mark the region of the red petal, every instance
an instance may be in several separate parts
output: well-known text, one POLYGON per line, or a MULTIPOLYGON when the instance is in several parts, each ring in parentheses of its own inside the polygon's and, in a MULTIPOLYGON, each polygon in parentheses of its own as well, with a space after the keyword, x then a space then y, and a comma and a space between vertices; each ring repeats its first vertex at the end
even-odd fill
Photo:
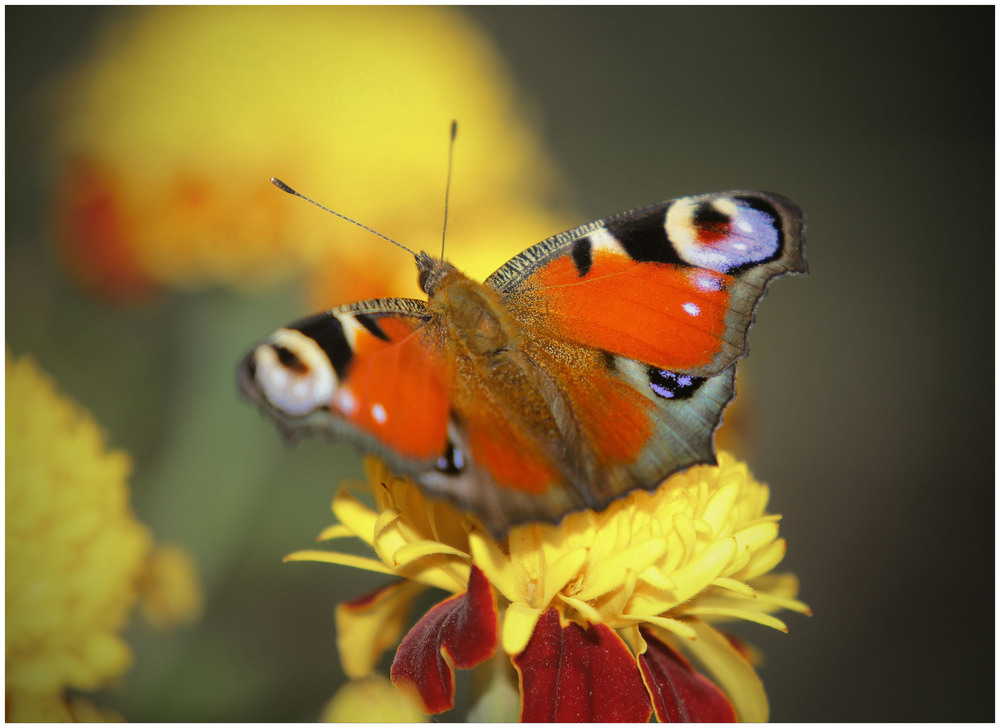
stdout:
POLYGON ((592 625, 586 630, 573 622, 561 628, 558 612, 551 608, 540 617, 527 648, 513 660, 521 676, 522 708, 521 718, 523 722, 585 721, 590 722, 647 722, 652 712, 650 700, 636 665, 635 658, 620 637, 604 624, 592 625))
POLYGON ((472 668, 489 658, 496 649, 498 638, 498 613, 489 583, 484 574, 474 565, 470 571, 469 587, 466 593, 448 599, 435 606, 411 629, 398 648, 390 673, 393 682, 402 690, 415 693, 427 714, 435 714, 454 708, 454 692, 453 667, 464 669, 472 668))
POLYGON ((396 579, 388 584, 380 586, 365 594, 352 600, 340 603, 339 606, 353 612, 362 612, 372 607, 385 598, 403 582, 403 579, 396 579))
POLYGON ((736 722, 735 711, 730 701, 719 688, 695 670, 685 658, 648 632, 642 629, 642 635, 648 646, 646 652, 639 657, 639 664, 645 681, 653 698, 653 703, 657 718, 661 722, 736 722))

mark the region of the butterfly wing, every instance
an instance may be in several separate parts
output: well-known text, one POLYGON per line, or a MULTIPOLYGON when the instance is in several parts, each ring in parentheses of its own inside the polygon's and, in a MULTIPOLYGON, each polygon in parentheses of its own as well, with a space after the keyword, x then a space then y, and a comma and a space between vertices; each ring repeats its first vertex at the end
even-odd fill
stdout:
MULTIPOLYGON (((242 390, 273 418, 290 439, 320 432, 382 456, 394 471, 411 477, 433 496, 443 498, 479 515, 490 529, 501 534, 510 524, 538 519, 556 520, 567 512, 600 503, 587 488, 566 487, 587 481, 577 470, 582 458, 567 458, 554 451, 564 436, 546 415, 558 390, 554 382, 559 361, 548 362, 553 384, 550 392, 539 392, 535 374, 545 371, 518 351, 506 365, 465 355, 453 343, 467 327, 452 316, 440 316, 419 300, 381 298, 336 308, 277 329, 245 355, 238 372, 242 390)), ((474 290, 486 288, 466 279, 474 290)), ((614 410, 615 402, 605 401, 605 408, 614 410)), ((581 441, 570 435, 567 445, 581 441)))
POLYGON ((336 308, 278 329, 247 354, 238 370, 242 390, 276 420, 290 439, 318 431, 382 455, 394 466, 407 472, 432 466, 446 449, 451 371, 447 359, 435 355, 434 318, 422 301, 395 298, 370 300, 336 308))
POLYGON ((641 208, 564 232, 533 246, 492 274, 485 282, 502 293, 513 314, 529 326, 565 340, 580 343, 667 370, 703 377, 720 373, 747 352, 747 335, 756 307, 771 280, 783 274, 808 270, 802 252, 803 214, 794 203, 777 195, 755 192, 730 192, 681 198, 641 208))
MULTIPOLYGON (((747 335, 757 306, 771 280, 786 273, 807 272, 803 252, 803 215, 797 205, 779 196, 753 192, 732 192, 668 201, 586 225, 545 240, 507 263, 485 282, 501 293, 510 314, 526 331, 523 353, 553 384, 548 403, 560 416, 561 453, 508 449, 507 456, 542 465, 563 458, 562 483, 516 499, 496 497, 487 506, 492 526, 540 518, 556 519, 572 508, 600 507, 634 488, 652 488, 670 475, 698 463, 715 463, 713 435, 734 392, 735 362, 747 352, 747 335)), ((469 415, 463 432, 474 459, 493 436, 490 421, 469 415)))

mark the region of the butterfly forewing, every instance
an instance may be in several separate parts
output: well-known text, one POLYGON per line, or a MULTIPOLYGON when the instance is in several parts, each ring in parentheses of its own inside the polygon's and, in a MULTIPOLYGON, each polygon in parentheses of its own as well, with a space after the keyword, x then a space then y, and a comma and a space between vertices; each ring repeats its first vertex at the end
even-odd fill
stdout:
POLYGON ((785 273, 806 271, 802 250, 802 210, 781 196, 754 192, 730 192, 670 200, 582 226, 545 240, 505 264, 485 281, 502 293, 515 316, 558 337, 591 346, 666 369, 706 376, 720 373, 746 352, 746 337, 757 304, 772 279, 785 273))
POLYGON ((323 431, 379 453, 394 463, 432 464, 445 452, 452 371, 447 358, 437 355, 434 320, 422 301, 407 299, 380 299, 344 306, 295 322, 276 331, 246 356, 243 366, 243 389, 277 419, 290 435, 296 436, 313 431, 323 431))

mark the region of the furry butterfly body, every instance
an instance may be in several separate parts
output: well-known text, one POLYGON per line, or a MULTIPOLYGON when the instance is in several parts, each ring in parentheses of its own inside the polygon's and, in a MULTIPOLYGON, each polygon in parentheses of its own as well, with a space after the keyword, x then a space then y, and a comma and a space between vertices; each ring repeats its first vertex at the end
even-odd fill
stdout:
POLYGON ((241 386, 292 438, 317 430, 382 456, 396 472, 408 475, 431 496, 446 499, 475 514, 496 534, 527 520, 558 520, 569 511, 600 507, 637 488, 652 489, 670 475, 695 464, 715 462, 713 435, 733 394, 736 361, 747 352, 747 335, 756 307, 771 280, 786 273, 804 273, 802 210, 784 197, 757 192, 731 192, 670 200, 582 226, 540 242, 511 260, 481 284, 465 276, 449 263, 422 253, 417 257, 419 281, 429 300, 394 298, 370 300, 339 307, 280 328, 251 350, 240 365, 241 386))

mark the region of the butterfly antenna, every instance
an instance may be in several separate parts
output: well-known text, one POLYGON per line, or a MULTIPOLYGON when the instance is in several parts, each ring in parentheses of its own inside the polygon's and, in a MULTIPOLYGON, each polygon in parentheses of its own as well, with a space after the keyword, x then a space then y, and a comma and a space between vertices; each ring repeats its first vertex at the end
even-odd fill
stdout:
POLYGON ((275 177, 270 178, 271 183, 283 191, 290 194, 301 198, 312 204, 373 234, 401 248, 417 258, 417 254, 407 247, 387 236, 349 217, 327 207, 303 195, 275 177))
POLYGON ((441 259, 444 259, 445 238, 448 218, 448 211, 450 191, 450 185, 452 173, 452 168, 454 145, 457 134, 457 120, 452 120, 450 128, 450 133, 448 157, 448 164, 446 180, 445 202, 444 207, 444 221, 442 235, 441 259))

